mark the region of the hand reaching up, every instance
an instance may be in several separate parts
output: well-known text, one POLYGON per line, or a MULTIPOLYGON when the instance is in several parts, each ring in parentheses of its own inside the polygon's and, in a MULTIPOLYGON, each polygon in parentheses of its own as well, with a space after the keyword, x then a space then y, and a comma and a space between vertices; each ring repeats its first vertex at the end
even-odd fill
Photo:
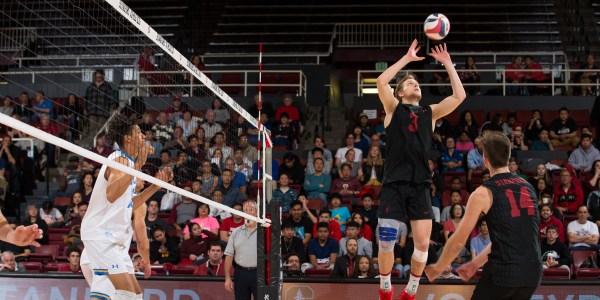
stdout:
POLYGON ((424 59, 426 58, 417 56, 418 51, 420 50, 420 46, 418 46, 418 41, 415 39, 412 43, 405 56, 406 57, 411 61, 420 61, 424 59))
POLYGON ((441 63, 445 65, 450 63, 451 64, 452 63, 451 58, 448 52, 447 51, 447 47, 445 43, 441 45, 436 45, 435 47, 431 49, 431 53, 429 55, 431 56, 441 63))

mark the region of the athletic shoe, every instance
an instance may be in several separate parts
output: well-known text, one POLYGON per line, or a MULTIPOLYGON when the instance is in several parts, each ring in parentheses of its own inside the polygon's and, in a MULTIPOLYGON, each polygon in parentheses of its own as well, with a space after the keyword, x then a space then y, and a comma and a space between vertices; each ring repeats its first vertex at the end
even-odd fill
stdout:
POLYGON ((393 286, 392 289, 389 291, 384 291, 380 289, 379 292, 379 300, 391 300, 393 299, 394 291, 393 286))
POLYGON ((414 300, 416 298, 416 294, 414 295, 410 295, 404 288, 402 292, 397 299, 400 300, 414 300))

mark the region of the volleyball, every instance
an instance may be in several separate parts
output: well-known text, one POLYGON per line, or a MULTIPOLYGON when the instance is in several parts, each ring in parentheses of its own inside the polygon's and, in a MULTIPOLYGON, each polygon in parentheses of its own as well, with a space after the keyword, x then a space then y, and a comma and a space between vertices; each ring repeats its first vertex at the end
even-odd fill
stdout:
POLYGON ((436 40, 441 40, 445 38, 448 34, 450 29, 450 23, 448 19, 445 15, 439 13, 430 14, 426 19, 424 23, 424 31, 426 35, 429 39, 436 40))

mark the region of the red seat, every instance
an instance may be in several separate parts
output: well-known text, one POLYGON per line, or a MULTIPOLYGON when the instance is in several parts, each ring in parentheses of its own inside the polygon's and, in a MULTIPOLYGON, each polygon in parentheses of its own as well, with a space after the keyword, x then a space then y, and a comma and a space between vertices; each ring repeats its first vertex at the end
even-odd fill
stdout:
POLYGON ((460 178, 462 182, 464 187, 466 188, 466 173, 464 172, 459 172, 449 171, 444 173, 443 178, 443 182, 444 190, 449 190, 451 186, 451 182, 452 178, 456 176, 460 178))
POLYGON ((571 252, 573 258, 573 262, 572 269, 576 279, 581 280, 597 280, 600 275, 600 269, 595 268, 581 268, 580 266, 587 258, 591 256, 597 261, 597 255, 596 251, 592 250, 576 250, 571 252))
POLYGON ((38 273, 42 272, 42 263, 40 262, 34 262, 28 261, 30 262, 23 262, 21 263, 26 270, 26 272, 33 273, 38 273))
POLYGON ((490 109, 488 113, 490 120, 497 114, 500 114, 502 117, 504 122, 506 122, 507 118, 507 115, 513 110, 507 109, 490 109))
MULTIPOLYGON (((283 84, 296 85, 301 84, 300 79, 299 73, 281 73, 280 76, 281 84, 283 84)), ((282 92, 285 93, 294 94, 298 94, 300 90, 300 87, 296 86, 285 86, 287 87, 282 87, 282 92)))
POLYGON ((71 198, 69 197, 57 197, 55 198, 54 199, 54 206, 67 206, 71 205, 71 198))
POLYGON ((278 73, 264 72, 263 71, 261 80, 262 82, 262 93, 269 94, 277 94, 279 91, 279 86, 268 86, 270 85, 274 85, 279 84, 279 82, 278 73))
POLYGON ((187 275, 192 275, 196 267, 197 266, 191 265, 174 265, 170 272, 171 275, 182 275, 186 276, 187 275))
POLYGON ((309 209, 312 209, 316 211, 317 213, 321 211, 323 203, 323 201, 319 198, 310 198, 312 199, 308 199, 308 203, 307 205, 309 209))
POLYGON ((528 127, 527 126, 532 117, 533 110, 532 109, 528 110, 524 109, 520 109, 515 111, 517 122, 524 124, 524 127, 528 127))
POLYGON ((382 185, 371 185, 371 188, 373 188, 374 192, 372 196, 374 201, 378 201, 380 198, 381 191, 382 189, 382 185))
POLYGON ((166 274, 166 270, 164 266, 165 265, 151 265, 151 271, 157 275, 164 275, 166 274))
POLYGON ((569 280, 570 278, 570 270, 569 270, 562 268, 548 268, 543 270, 543 280, 569 280))
POLYGON ((559 118, 559 111, 557 110, 544 110, 542 113, 543 119, 547 126, 550 125, 551 122, 559 118))
POLYGON ((52 233, 68 234, 70 231, 70 229, 68 228, 49 228, 48 231, 49 234, 52 233))
POLYGON ((46 263, 55 261, 58 254, 59 249, 59 245, 41 245, 40 247, 36 247, 34 253, 29 254, 28 259, 29 262, 38 262, 46 264, 46 263))
POLYGON ((324 269, 308 268, 310 269, 306 269, 305 272, 306 276, 312 278, 326 278, 330 277, 331 273, 332 273, 332 269, 324 269))
POLYGON ((482 184, 482 172, 480 171, 473 171, 471 175, 471 179, 468 184, 468 191, 472 192, 473 191, 482 184))
POLYGON ((43 272, 56 271, 57 271, 60 264, 61 263, 51 262, 53 263, 48 263, 43 266, 43 272))
POLYGON ((571 110, 569 111, 569 115, 576 123, 578 128, 587 127, 589 127, 591 123, 590 117, 590 113, 588 110, 582 109, 584 110, 581 109, 577 110, 571 110))
POLYGON ((240 73, 223 73, 222 75, 221 73, 220 83, 219 85, 222 90, 231 95, 236 95, 240 93, 241 89, 241 77, 240 73), (239 85, 237 86, 222 86, 224 85, 239 85))

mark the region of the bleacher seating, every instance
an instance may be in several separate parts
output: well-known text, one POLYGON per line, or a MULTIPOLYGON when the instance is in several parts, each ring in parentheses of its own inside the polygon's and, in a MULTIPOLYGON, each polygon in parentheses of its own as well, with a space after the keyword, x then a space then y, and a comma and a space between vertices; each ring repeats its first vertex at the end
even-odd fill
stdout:
MULTIPOLYGON (((376 23, 395 22, 399 21, 421 23, 432 7, 444 12, 452 21, 452 38, 444 42, 457 51, 488 51, 492 49, 501 49, 508 51, 560 50, 560 40, 552 1, 540 0, 526 3, 517 2, 505 3, 471 3, 467 5, 458 0, 451 3, 441 1, 391 4, 387 1, 372 1, 367 5, 350 5, 333 1, 323 1, 316 5, 311 2, 294 1, 273 5, 273 1, 262 1, 250 5, 243 1, 237 1, 226 6, 224 13, 211 42, 207 56, 209 63, 224 62, 225 58, 210 57, 214 54, 237 53, 258 53, 258 43, 262 43, 269 52, 281 54, 303 53, 307 54, 328 53, 334 32, 334 24, 339 23, 372 22, 376 23)), ((288 61, 298 62, 298 56, 288 61)), ((244 58, 237 58, 238 63, 244 58)))

